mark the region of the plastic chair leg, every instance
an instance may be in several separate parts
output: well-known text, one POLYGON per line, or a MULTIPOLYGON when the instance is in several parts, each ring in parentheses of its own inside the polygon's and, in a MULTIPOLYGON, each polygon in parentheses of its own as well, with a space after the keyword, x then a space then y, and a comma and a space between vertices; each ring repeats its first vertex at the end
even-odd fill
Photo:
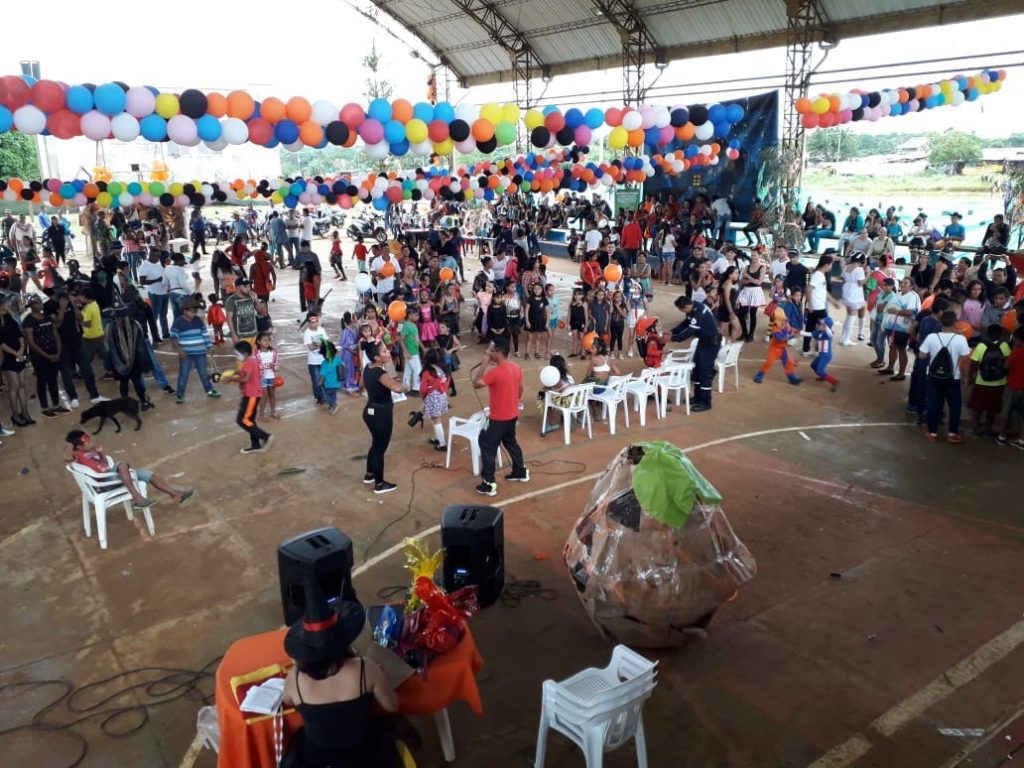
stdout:
POLYGON ((146 508, 144 511, 144 516, 148 531, 151 537, 155 537, 155 527, 150 508, 146 508))
POLYGON ((452 428, 451 423, 449 423, 447 446, 446 460, 445 467, 446 469, 450 468, 451 455, 452 449, 452 439, 453 441, 452 428))
POLYGON ((535 755, 534 768, 544 768, 546 753, 546 748, 549 725, 547 718, 542 710, 540 721, 535 755))
POLYGON ((446 762, 453 762, 456 756, 448 711, 446 708, 434 714, 434 718, 443 752, 446 762))
MULTIPOLYGON (((614 436, 616 433, 616 421, 617 403, 613 401, 613 402, 606 404, 601 404, 607 417, 609 425, 610 435, 614 436)), ((628 414, 628 408, 626 410, 628 414)))
POLYGON ((735 378, 735 389, 739 389, 740 374, 738 367, 738 363, 734 366, 735 378))
MULTIPOLYGON (((101 549, 107 549, 107 537, 106 504, 101 500, 97 499, 94 506, 96 515, 97 531, 98 538, 101 549)), ((125 505, 130 508, 130 504, 125 505)))
POLYGON ((82 501, 83 527, 87 537, 91 537, 92 533, 91 514, 90 502, 87 497, 83 494, 82 501))
POLYGON ((561 410, 564 435, 564 441, 565 445, 571 445, 571 438, 570 434, 572 423, 572 416, 570 412, 565 410, 561 410))
POLYGON ((478 436, 477 439, 471 440, 470 446, 471 450, 471 462, 473 475, 478 477, 481 473, 481 455, 478 440, 478 436))
POLYGON ((647 756, 647 750, 642 717, 638 717, 637 726, 634 736, 637 758, 638 768, 647 768, 648 763, 647 756))
POLYGON ((583 748, 587 768, 602 768, 603 764, 604 748, 603 733, 595 729, 584 731, 582 748, 583 748))

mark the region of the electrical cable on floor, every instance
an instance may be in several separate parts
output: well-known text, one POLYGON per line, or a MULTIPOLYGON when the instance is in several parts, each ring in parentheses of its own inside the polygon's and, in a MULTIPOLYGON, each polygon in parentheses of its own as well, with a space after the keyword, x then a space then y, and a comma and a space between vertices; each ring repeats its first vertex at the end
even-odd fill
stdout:
POLYGON ((223 657, 218 656, 198 670, 158 667, 139 667, 75 689, 67 680, 52 679, 0 684, 0 695, 7 691, 26 690, 44 687, 58 687, 62 690, 58 696, 33 714, 28 723, 0 730, 0 738, 25 731, 48 733, 62 732, 70 736, 80 745, 79 754, 64 768, 77 768, 89 754, 89 741, 73 728, 77 725, 100 717, 99 726, 102 733, 111 738, 124 738, 141 730, 150 721, 150 709, 182 699, 209 704, 215 699, 213 693, 205 694, 200 687, 201 683, 214 677, 213 669, 223 657), (126 685, 92 704, 79 703, 91 692, 121 679, 148 673, 165 673, 156 678, 126 685), (70 714, 83 716, 65 722, 46 720, 62 702, 70 714), (134 691, 143 703, 120 706, 113 703, 120 698, 130 696, 134 691))

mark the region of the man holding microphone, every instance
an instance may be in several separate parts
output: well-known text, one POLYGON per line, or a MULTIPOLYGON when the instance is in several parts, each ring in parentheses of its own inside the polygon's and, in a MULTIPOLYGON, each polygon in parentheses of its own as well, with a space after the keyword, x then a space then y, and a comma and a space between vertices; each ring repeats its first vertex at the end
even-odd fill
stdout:
POLYGON ((516 439, 516 427, 523 390, 522 371, 515 363, 508 360, 509 342, 504 338, 497 338, 488 347, 481 362, 473 371, 471 381, 475 389, 488 388, 490 409, 487 425, 481 433, 479 439, 481 458, 481 483, 475 488, 478 493, 488 496, 497 496, 497 486, 495 478, 496 455, 500 444, 509 454, 513 470, 506 477, 506 481, 529 482, 529 473, 525 465, 522 450, 516 439))

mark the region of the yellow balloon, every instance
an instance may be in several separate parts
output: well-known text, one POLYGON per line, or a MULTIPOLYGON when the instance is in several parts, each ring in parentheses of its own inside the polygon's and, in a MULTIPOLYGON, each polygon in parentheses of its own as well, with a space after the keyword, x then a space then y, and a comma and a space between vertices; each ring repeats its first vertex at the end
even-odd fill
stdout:
POLYGON ((609 147, 613 149, 622 149, 626 145, 628 138, 628 133, 622 126, 617 126, 611 130, 608 139, 609 147))
POLYGON ((511 103, 506 103, 501 110, 501 122, 517 123, 520 117, 520 110, 517 104, 511 103))
POLYGON ((464 199, 471 202, 474 198, 474 194, 472 189, 463 190, 464 199))
POLYGON ((818 114, 823 114, 829 111, 831 106, 829 100, 823 97, 820 97, 812 102, 812 107, 813 111, 818 114))
POLYGON ((479 116, 490 121, 492 123, 496 123, 501 121, 502 108, 498 104, 491 102, 483 105, 480 110, 479 116))
POLYGON ((155 111, 161 117, 168 119, 178 114, 180 110, 178 98, 174 94, 166 93, 161 93, 156 97, 155 104, 155 111))
POLYGON ((276 191, 271 194, 271 201, 275 204, 279 204, 284 201, 279 192, 276 191))
POLYGON ((531 109, 525 113, 523 120, 526 127, 531 131, 537 127, 544 124, 544 116, 539 110, 531 109))
POLYGON ((169 193, 176 197, 181 195, 184 193, 183 184, 177 182, 170 184, 169 189, 168 188, 169 193))
POLYGON ((409 142, 418 144, 424 141, 428 138, 428 128, 425 122, 416 118, 412 118, 406 125, 406 137, 409 142))
POLYGON ((450 155, 454 149, 454 145, 451 139, 446 139, 441 142, 433 142, 433 147, 435 152, 440 155, 450 155))
POLYGON ((112 196, 109 192, 103 191, 98 194, 96 200, 97 204, 102 207, 109 207, 112 201, 112 196))

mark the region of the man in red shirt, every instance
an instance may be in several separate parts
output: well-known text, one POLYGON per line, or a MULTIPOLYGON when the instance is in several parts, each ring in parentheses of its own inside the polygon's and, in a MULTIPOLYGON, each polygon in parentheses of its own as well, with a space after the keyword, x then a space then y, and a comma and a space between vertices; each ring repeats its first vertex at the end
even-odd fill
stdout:
POLYGON ((480 433, 479 442, 481 457, 481 482, 475 490, 482 495, 494 496, 498 493, 495 478, 496 455, 500 444, 509 454, 512 465, 512 472, 505 476, 507 480, 515 482, 529 482, 529 473, 525 465, 522 451, 516 439, 516 427, 523 390, 522 371, 515 363, 508 360, 509 346, 508 339, 499 337, 492 342, 484 354, 484 359, 473 372, 472 383, 475 389, 488 388, 490 409, 487 427, 480 433))
POLYGON ((631 268, 635 263, 642 244, 643 236, 643 229, 637 221, 634 211, 627 213, 627 220, 621 231, 620 240, 620 245, 623 251, 624 255, 622 266, 631 268))
POLYGON ((240 450, 242 454, 258 453, 268 449, 273 437, 257 426, 256 417, 260 398, 263 392, 258 361, 249 342, 243 340, 235 344, 234 348, 236 356, 240 363, 237 376, 241 397, 236 422, 250 436, 250 446, 240 450))

